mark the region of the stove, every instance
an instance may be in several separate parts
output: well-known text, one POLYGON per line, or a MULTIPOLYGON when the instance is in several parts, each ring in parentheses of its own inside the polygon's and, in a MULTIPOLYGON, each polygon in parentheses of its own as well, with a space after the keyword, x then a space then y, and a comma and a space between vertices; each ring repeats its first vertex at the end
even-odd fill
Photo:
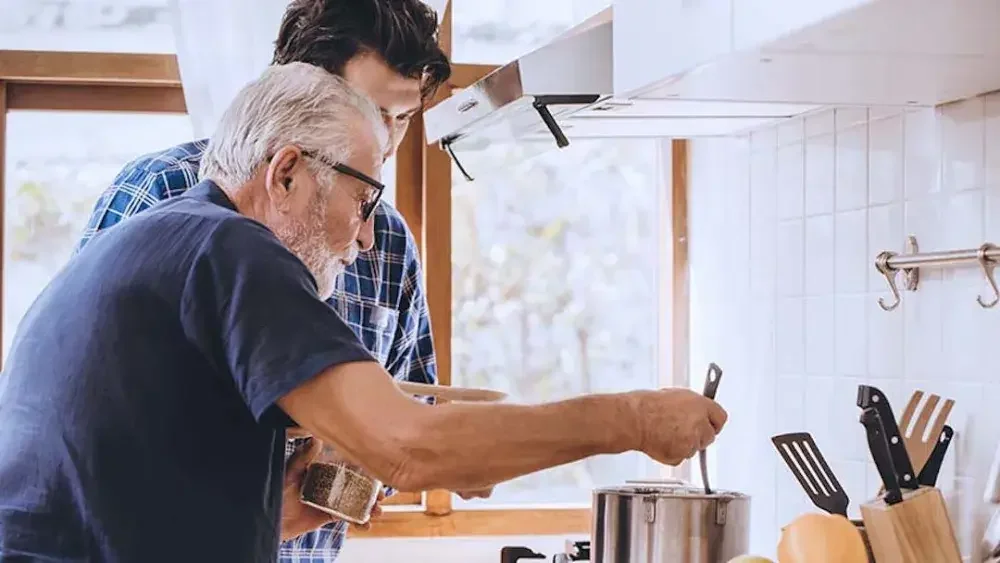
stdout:
POLYGON ((501 563, 538 563, 546 561, 553 563, 567 563, 577 561, 590 562, 590 541, 567 541, 565 551, 552 554, 551 558, 543 553, 536 552, 524 546, 507 546, 501 549, 501 563))

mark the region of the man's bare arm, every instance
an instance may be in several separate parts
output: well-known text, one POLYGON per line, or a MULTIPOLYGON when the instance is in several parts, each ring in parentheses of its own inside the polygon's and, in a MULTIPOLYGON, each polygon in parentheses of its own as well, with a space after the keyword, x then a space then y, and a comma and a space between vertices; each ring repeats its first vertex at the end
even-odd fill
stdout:
POLYGON ((424 405, 399 391, 382 367, 373 362, 343 364, 327 370, 280 399, 279 406, 303 428, 336 448, 387 484, 408 492, 428 489, 469 490, 483 488, 530 473, 599 454, 610 454, 639 449, 664 463, 678 463, 712 441, 725 422, 725 412, 714 403, 688 390, 651 391, 587 396, 541 405, 483 404, 460 404, 424 405))
POLYGON ((317 376, 279 401, 279 405, 300 425, 325 442, 331 443, 350 459, 360 463, 376 477, 399 489, 413 491, 435 488, 462 490, 482 488, 542 469, 601 453, 624 451, 630 447, 626 428, 627 409, 607 408, 622 398, 616 396, 588 397, 540 406, 496 404, 444 404, 431 406, 419 402, 402 393, 379 365, 371 362, 340 365, 317 376))

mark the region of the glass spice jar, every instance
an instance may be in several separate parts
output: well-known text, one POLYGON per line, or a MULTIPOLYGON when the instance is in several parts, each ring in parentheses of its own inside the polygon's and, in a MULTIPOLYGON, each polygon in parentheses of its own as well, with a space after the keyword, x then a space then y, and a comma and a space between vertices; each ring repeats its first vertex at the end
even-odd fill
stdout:
POLYGON ((366 524, 370 519, 373 508, 383 484, 378 480, 369 476, 358 466, 338 455, 335 449, 325 443, 323 448, 307 469, 300 492, 300 502, 330 514, 340 519, 360 525, 366 524))

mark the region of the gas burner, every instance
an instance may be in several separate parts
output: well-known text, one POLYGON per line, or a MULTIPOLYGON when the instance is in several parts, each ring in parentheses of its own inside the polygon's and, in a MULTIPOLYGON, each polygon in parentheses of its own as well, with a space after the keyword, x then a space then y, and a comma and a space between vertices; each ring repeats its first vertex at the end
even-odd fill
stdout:
MULTIPOLYGON (((565 552, 554 554, 550 561, 553 563, 567 563, 575 561, 586 562, 590 560, 590 541, 567 541, 565 552)), ((533 561, 544 561, 548 558, 545 554, 537 552, 523 546, 508 546, 501 549, 501 563, 530 563, 533 561)))

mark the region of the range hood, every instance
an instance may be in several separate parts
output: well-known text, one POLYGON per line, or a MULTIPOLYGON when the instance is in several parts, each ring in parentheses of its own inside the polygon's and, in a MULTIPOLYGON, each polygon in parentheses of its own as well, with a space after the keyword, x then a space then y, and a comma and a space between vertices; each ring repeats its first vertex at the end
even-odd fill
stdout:
POLYGON ((498 143, 536 143, 542 148, 565 147, 574 139, 653 137, 657 138, 723 136, 736 134, 815 109, 815 105, 799 104, 658 99, 623 99, 614 97, 613 17, 609 7, 539 48, 497 69, 468 88, 458 91, 424 113, 426 139, 429 144, 438 143, 450 152, 463 173, 471 179, 454 152, 485 149, 498 143))

